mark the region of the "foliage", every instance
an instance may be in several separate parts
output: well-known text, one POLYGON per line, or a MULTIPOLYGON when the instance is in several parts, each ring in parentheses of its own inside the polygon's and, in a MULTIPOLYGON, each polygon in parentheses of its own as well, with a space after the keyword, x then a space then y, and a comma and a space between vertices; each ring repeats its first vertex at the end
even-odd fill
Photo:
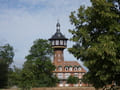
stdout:
POLYGON ((28 90, 32 87, 32 83, 34 83, 33 80, 34 82, 33 77, 34 76, 32 72, 31 73, 29 69, 29 71, 24 69, 23 68, 20 74, 20 78, 18 82, 19 82, 18 85, 18 87, 22 88, 24 90, 28 90))
POLYGON ((13 62, 14 52, 13 51, 13 47, 8 44, 5 45, 1 46, 0 47, 0 74, 1 72, 0 81, 0 88, 6 88, 8 84, 8 73, 10 64, 13 62))
POLYGON ((47 40, 39 39, 35 41, 34 42, 34 43, 30 50, 30 54, 27 56, 26 57, 27 61, 24 63, 23 68, 21 75, 22 79, 20 81, 20 87, 24 88, 39 87, 48 87, 55 86, 57 81, 56 77, 54 76, 52 72, 55 68, 55 66, 51 63, 50 58, 53 53, 52 49, 50 45, 47 40))
POLYGON ((8 79, 8 65, 4 64, 1 64, 0 62, 0 74, 1 72, 0 81, 0 88, 6 88, 7 87, 8 79))
POLYGON ((13 51, 13 47, 8 44, 1 46, 0 47, 0 63, 3 63, 9 65, 13 62, 14 52, 13 51))
POLYGON ((120 25, 119 20, 120 22, 120 16, 119 9, 115 9, 115 7, 113 3, 108 0, 91 0, 92 6, 86 8, 83 6, 82 6, 78 9, 77 14, 75 11, 71 13, 70 18, 71 24, 74 25, 75 28, 73 30, 69 30, 69 31, 73 36, 71 39, 71 40, 76 43, 71 47, 73 48, 69 48, 69 52, 73 54, 77 59, 81 59, 84 63, 84 64, 89 70, 87 74, 85 76, 86 79, 88 79, 89 83, 93 84, 96 88, 102 87, 104 86, 112 83, 112 81, 117 82, 120 78, 116 77, 120 75, 120 32, 120 25))
POLYGON ((67 82, 68 83, 73 84, 77 84, 79 82, 79 78, 77 77, 75 77, 71 75, 71 76, 68 77, 67 82))
POLYGON ((14 86, 18 86, 19 84, 19 82, 21 78, 20 76, 22 69, 18 68, 14 65, 14 67, 13 68, 9 70, 8 79, 8 86, 10 87, 14 86))

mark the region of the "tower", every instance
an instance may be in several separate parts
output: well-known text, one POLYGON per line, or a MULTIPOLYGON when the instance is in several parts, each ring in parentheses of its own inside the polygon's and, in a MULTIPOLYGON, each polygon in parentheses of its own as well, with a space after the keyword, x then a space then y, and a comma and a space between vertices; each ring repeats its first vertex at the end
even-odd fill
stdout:
POLYGON ((67 46, 67 40, 68 40, 60 31, 60 24, 61 23, 57 22, 56 27, 56 33, 49 39, 52 45, 52 47, 54 50, 54 58, 53 63, 56 65, 61 63, 64 62, 64 56, 63 52, 64 50, 67 46))
POLYGON ((86 72, 85 69, 82 68, 80 64, 76 61, 64 61, 64 56, 63 52, 64 54, 64 49, 67 48, 67 40, 68 40, 60 31, 60 24, 61 23, 57 22, 56 27, 56 31, 54 35, 49 39, 51 43, 52 47, 54 50, 54 55, 53 64, 54 64, 56 68, 53 72, 54 76, 55 74, 59 80, 58 86, 62 87, 63 86, 71 86, 71 84, 68 84, 67 81, 68 77, 71 75, 79 78, 79 82, 73 86, 83 86, 85 85, 81 83, 81 79, 82 77, 85 73, 86 72))

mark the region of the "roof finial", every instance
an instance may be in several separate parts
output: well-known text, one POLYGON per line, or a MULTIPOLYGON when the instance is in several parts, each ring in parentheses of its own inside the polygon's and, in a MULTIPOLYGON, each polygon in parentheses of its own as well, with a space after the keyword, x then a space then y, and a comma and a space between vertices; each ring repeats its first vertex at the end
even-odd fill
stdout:
POLYGON ((58 18, 56 26, 57 30, 57 32, 60 32, 60 25, 59 20, 58 18))
POLYGON ((59 19, 57 19, 57 23, 59 23, 59 19))

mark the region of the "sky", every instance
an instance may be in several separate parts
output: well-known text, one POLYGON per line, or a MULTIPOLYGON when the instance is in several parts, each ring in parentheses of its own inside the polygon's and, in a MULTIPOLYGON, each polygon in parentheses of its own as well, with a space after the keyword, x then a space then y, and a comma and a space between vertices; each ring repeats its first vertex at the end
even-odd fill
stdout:
MULTIPOLYGON (((90 1, 88 0, 0 0, 0 45, 4 45, 4 44, 8 43, 12 46, 13 46, 15 54, 14 59, 14 64, 18 67, 22 67, 22 65, 25 61, 25 55, 26 57, 29 53, 30 48, 33 44, 33 41, 40 38, 45 39, 49 39, 56 31, 56 24, 58 19, 59 19, 61 31, 67 38, 71 38, 72 36, 68 31, 68 29, 72 29, 73 27, 70 22, 69 16, 72 11, 76 11, 80 6, 81 5, 90 6, 90 1)), ((65 60, 76 60, 76 58, 65 49, 64 56, 65 60)), ((68 41, 68 48, 72 47, 73 43, 74 42, 68 41)))

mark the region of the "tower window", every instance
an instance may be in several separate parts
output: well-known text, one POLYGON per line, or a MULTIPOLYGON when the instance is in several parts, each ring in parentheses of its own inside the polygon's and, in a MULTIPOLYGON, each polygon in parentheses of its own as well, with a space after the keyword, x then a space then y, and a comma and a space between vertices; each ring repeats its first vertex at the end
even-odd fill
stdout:
POLYGON ((61 60, 62 59, 58 59, 59 63, 61 60))
POLYGON ((52 45, 54 45, 54 41, 52 41, 52 45))
POLYGON ((63 40, 60 40, 60 45, 63 45, 63 40))
POLYGON ((59 45, 59 40, 56 40, 56 45, 59 45))
POLYGON ((64 45, 66 46, 67 45, 67 41, 65 39, 64 41, 64 45))
POLYGON ((58 54, 58 57, 60 57, 60 54, 58 54))

